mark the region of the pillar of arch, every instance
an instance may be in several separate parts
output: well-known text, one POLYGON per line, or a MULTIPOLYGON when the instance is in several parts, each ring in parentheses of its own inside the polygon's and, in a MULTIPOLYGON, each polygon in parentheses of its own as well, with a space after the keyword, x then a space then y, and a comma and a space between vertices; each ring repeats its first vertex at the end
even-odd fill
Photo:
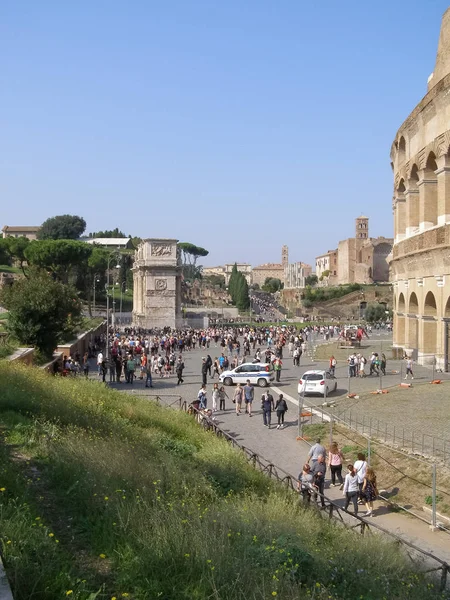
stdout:
POLYGON ((417 352, 418 348, 419 332, 419 308, 418 299, 416 293, 412 292, 410 295, 408 305, 408 347, 412 350, 417 352))
POLYGON ((435 172, 437 179, 437 221, 438 225, 443 225, 450 222, 450 157, 448 153, 436 159, 437 169, 435 172))
POLYGON ((437 177, 434 171, 438 170, 434 153, 430 152, 428 156, 425 168, 418 171, 419 181, 418 180, 419 198, 419 227, 420 231, 424 231, 437 224, 437 177))
POLYGON ((413 165, 410 177, 405 184, 405 195, 407 210, 406 236, 409 237, 418 231, 419 227, 419 208, 418 169, 416 165, 413 165))
POLYGON ((433 292, 429 291, 426 295, 424 300, 423 309, 421 345, 421 352, 424 356, 424 362, 432 362, 427 360, 427 358, 435 354, 437 345, 437 308, 436 299, 433 292))
POLYGON ((403 347, 405 344, 405 298, 403 292, 401 292, 398 298, 396 316, 396 323, 394 323, 395 343, 399 346, 403 347))

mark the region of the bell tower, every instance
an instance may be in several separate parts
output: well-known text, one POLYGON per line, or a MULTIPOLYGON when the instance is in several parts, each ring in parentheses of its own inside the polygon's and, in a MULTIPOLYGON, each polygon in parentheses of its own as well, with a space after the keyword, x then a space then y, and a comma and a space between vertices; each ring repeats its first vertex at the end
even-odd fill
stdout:
POLYGON ((284 245, 283 247, 282 245, 282 265, 284 269, 288 266, 289 261, 288 250, 288 246, 284 245))
POLYGON ((358 240, 367 240, 369 237, 369 217, 361 216, 356 219, 355 226, 355 238, 358 240))

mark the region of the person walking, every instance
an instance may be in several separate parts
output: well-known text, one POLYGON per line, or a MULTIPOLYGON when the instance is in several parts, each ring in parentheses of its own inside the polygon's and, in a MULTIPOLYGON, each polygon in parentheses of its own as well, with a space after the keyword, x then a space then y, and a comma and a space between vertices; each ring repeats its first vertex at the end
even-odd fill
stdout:
POLYGON ((362 494, 364 498, 365 506, 367 511, 364 516, 369 517, 373 517, 373 503, 376 499, 378 495, 377 482, 376 474, 372 468, 368 466, 366 473, 363 484, 362 489, 362 494))
POLYGON ((303 467, 302 473, 299 474, 298 481, 298 491, 301 493, 304 503, 309 505, 311 500, 311 496, 314 488, 313 477, 310 466, 307 462, 303 467))
POLYGON ((248 413, 249 417, 253 416, 252 415, 252 404, 254 397, 254 389, 252 385, 251 387, 250 380, 248 379, 243 389, 243 395, 245 403, 245 412, 248 413))
POLYGON ((115 358, 116 374, 116 379, 117 383, 121 383, 121 379, 123 363, 122 359, 120 355, 117 355, 116 360, 115 358))
POLYGON ((97 361, 98 375, 101 376, 102 374, 102 373, 103 354, 100 350, 97 356, 97 361))
POLYGON ((283 396, 283 394, 280 394, 275 406, 275 408, 277 415, 278 423, 277 425, 277 429, 283 429, 284 427, 284 418, 286 411, 287 413, 288 407, 286 401, 283 396))
POLYGON ((226 410, 225 405, 225 399, 228 398, 228 397, 225 391, 224 386, 221 386, 219 390, 219 409, 224 411, 226 410))
POLYGON ((206 358, 204 356, 202 359, 201 373, 202 375, 202 385, 203 383, 206 387, 207 380, 208 366, 206 362, 206 358))
POLYGON ((359 495, 358 477, 353 465, 349 464, 347 468, 348 471, 345 477, 343 493, 345 497, 345 505, 344 507, 346 511, 351 501, 353 504, 354 510, 354 514, 357 515, 358 513, 358 493, 359 495))
POLYGON ((213 362, 211 356, 208 354, 206 358, 205 362, 207 366, 207 370, 210 378, 212 375, 211 371, 213 362))
POLYGON ((354 469, 357 474, 359 489, 359 495, 358 504, 363 504, 362 489, 363 483, 366 473, 368 465, 366 461, 364 453, 357 453, 357 459, 354 464, 354 469))
POLYGON ((212 398, 212 413, 217 412, 219 404, 220 398, 219 386, 218 383, 214 383, 213 387, 212 398))
POLYGON ((282 361, 280 357, 277 357, 274 362, 274 367, 276 379, 277 382, 280 382, 280 378, 282 366, 282 361))
POLYGON ((320 454, 317 460, 314 464, 311 470, 314 478, 314 483, 317 489, 318 494, 316 493, 314 496, 314 500, 317 501, 317 497, 320 493, 320 501, 323 508, 325 507, 324 492, 326 469, 325 455, 320 454))
POLYGON ((235 408, 237 417, 240 414, 241 410, 242 403, 243 397, 243 390, 240 383, 238 383, 234 392, 233 397, 233 403, 235 403, 235 408))
POLYGON ((274 408, 274 401, 273 397, 269 391, 262 395, 262 402, 261 407, 263 411, 263 422, 264 426, 267 426, 270 430, 271 422, 271 413, 274 408))
POLYGON ((146 377, 145 382, 145 386, 146 388, 150 387, 151 388, 153 387, 152 382, 152 370, 151 361, 147 361, 146 365, 145 366, 145 375, 146 377))
POLYGON ((300 351, 299 347, 295 347, 294 351, 293 352, 293 366, 300 366, 300 351))
POLYGON ((88 378, 89 374, 89 367, 90 369, 89 362, 88 353, 87 351, 84 355, 83 360, 83 371, 85 378, 88 378))
POLYGON ((177 381, 177 385, 179 385, 184 382, 183 377, 183 371, 185 366, 181 355, 180 355, 177 361, 175 371, 176 369, 177 381))
POLYGON ((218 378, 220 377, 220 368, 219 359, 216 357, 213 364, 213 373, 212 377, 214 380, 216 373, 218 378))
POLYGON ((318 456, 321 455, 326 456, 326 450, 324 446, 320 443, 321 441, 319 437, 317 437, 315 443, 310 449, 307 460, 308 463, 312 462, 312 466, 314 466, 315 462, 318 460, 318 456))
POLYGON ((126 382, 132 385, 133 383, 135 371, 135 366, 136 368, 135 362, 132 356, 133 355, 130 355, 127 361, 127 377, 126 382))
POLYGON ((197 398, 199 402, 199 410, 203 410, 207 408, 207 399, 206 384, 204 383, 200 389, 198 393, 197 398))
POLYGON ((406 380, 408 377, 408 375, 412 375, 411 376, 412 381, 414 378, 412 367, 413 365, 413 361, 411 357, 406 357, 408 356, 405 357, 406 363, 406 374, 404 379, 406 380))
POLYGON ((380 368, 384 376, 386 376, 386 371, 387 361, 386 357, 384 353, 382 353, 381 356, 380 364, 380 368))
POLYGON ((343 486, 342 467, 344 459, 343 455, 336 442, 333 442, 330 447, 328 455, 328 464, 330 468, 331 476, 331 482, 330 487, 336 487, 336 476, 340 485, 341 490, 343 486))
POLYGON ((335 371, 337 362, 334 356, 335 355, 332 355, 329 360, 329 372, 332 377, 335 377, 335 371))

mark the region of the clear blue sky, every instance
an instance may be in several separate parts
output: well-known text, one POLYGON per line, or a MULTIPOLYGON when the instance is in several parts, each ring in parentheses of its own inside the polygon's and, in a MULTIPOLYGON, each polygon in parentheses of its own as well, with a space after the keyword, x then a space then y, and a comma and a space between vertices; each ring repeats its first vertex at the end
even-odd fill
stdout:
POLYGON ((88 221, 87 231, 115 228, 143 237, 173 237, 207 247, 211 251, 204 264, 244 261, 254 264, 279 261, 282 243, 289 244, 291 261, 310 261, 353 233, 355 217, 364 212, 370 217, 370 234, 392 236, 390 146, 398 127, 426 92, 427 78, 434 68, 441 17, 448 3, 440 0, 381 0, 375 3, 357 1, 229 0, 222 2, 189 0, 93 1, 19 0, 0 5, 0 212, 2 225, 37 225, 54 214, 79 214, 88 221))

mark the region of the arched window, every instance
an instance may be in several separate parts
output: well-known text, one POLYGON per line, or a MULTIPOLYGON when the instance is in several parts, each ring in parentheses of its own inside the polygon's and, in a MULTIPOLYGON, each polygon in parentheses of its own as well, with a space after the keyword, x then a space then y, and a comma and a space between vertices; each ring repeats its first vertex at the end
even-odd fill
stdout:
POLYGON ((423 314, 427 316, 437 316, 437 309, 436 302, 434 294, 430 291, 431 292, 428 292, 425 298, 424 306, 424 310, 423 314))
POLYGON ((398 301, 398 312, 405 312, 405 298, 403 293, 400 293, 398 301))
POLYGON ((419 311, 418 308, 418 301, 417 296, 415 292, 412 292, 410 296, 409 302, 408 313, 411 314, 415 314, 417 315, 419 311))

